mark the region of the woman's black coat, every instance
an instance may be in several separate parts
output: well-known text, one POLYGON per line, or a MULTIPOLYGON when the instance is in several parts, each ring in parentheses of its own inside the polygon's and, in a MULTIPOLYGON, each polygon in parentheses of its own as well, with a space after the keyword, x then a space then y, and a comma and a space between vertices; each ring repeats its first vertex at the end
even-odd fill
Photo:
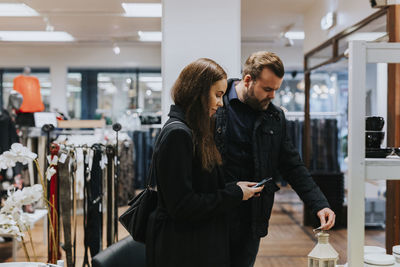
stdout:
MULTIPOLYGON (((165 128, 160 135, 162 141, 156 143, 154 159, 154 169, 157 180, 158 199, 158 209, 149 217, 149 224, 146 235, 146 259, 148 267, 173 267, 186 266, 197 267, 229 266, 229 247, 228 222, 225 213, 231 210, 239 205, 243 196, 240 187, 235 184, 225 185, 219 168, 215 168, 211 173, 202 170, 199 160, 193 157, 193 144, 190 130, 184 123, 174 123, 165 128)), ((166 125, 177 120, 184 122, 184 114, 180 107, 173 105, 169 114, 170 118, 166 125)))

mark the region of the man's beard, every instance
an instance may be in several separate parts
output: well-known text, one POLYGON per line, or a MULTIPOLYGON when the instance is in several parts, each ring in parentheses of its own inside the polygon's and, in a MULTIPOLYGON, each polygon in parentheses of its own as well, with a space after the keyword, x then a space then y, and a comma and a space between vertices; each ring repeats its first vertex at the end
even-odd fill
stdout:
POLYGON ((243 96, 244 100, 244 103, 248 105, 252 108, 258 111, 264 111, 268 109, 270 102, 271 104, 271 99, 265 99, 261 101, 260 101, 255 97, 254 92, 254 82, 252 85, 246 92, 243 96))

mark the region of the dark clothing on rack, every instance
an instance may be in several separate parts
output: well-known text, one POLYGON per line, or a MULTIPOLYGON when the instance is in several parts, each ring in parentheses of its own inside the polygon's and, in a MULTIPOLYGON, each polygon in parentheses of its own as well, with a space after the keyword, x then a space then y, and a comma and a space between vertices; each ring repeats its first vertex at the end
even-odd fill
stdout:
MULTIPOLYGON (((20 141, 17 135, 15 125, 12 120, 7 110, 4 109, 0 111, 0 154, 10 149, 12 144, 20 141)), ((6 177, 6 170, 0 170, 0 180, 5 177, 6 177)), ((20 170, 20 164, 17 164, 16 168, 14 168, 14 174, 22 172, 20 170)))
POLYGON ((119 188, 118 205, 121 206, 127 205, 129 200, 130 200, 135 196, 134 183, 135 176, 133 155, 134 151, 133 142, 129 140, 126 140, 121 143, 119 147, 120 155, 120 163, 119 188))
POLYGON ((15 125, 11 119, 10 115, 9 115, 8 111, 3 109, 0 113, 0 154, 1 154, 5 151, 9 150, 12 144, 20 141, 17 135, 15 125))
POLYGON ((89 184, 88 211, 87 219, 88 221, 88 239, 87 239, 90 250, 91 256, 94 257, 102 248, 102 210, 101 206, 102 202, 102 178, 102 170, 100 166, 100 161, 102 156, 102 152, 100 148, 95 148, 94 151, 93 161, 91 171, 89 184))
POLYGON ((154 167, 159 199, 157 210, 150 216, 146 239, 147 266, 178 267, 182 266, 201 267, 229 267, 229 246, 228 225, 226 213, 240 204, 243 196, 240 187, 233 183, 225 186, 221 169, 217 167, 211 172, 204 171, 200 165, 200 160, 193 156, 193 143, 189 128, 182 123, 175 123, 168 127, 169 123, 178 121, 185 122, 184 114, 180 107, 173 105, 169 114, 170 118, 155 144, 154 167))
POLYGON ((25 113, 21 112, 17 114, 16 123, 18 125, 21 127, 22 126, 29 127, 33 127, 35 126, 34 113, 25 113))
POLYGON ((247 129, 247 136, 251 136, 251 145, 254 168, 251 172, 255 175, 251 177, 243 177, 243 164, 237 164, 241 159, 230 159, 236 155, 230 153, 232 145, 237 150, 241 149, 240 145, 229 137, 235 134, 228 132, 238 127, 228 125, 238 122, 230 114, 241 112, 229 100, 230 90, 234 89, 233 80, 229 80, 226 94, 224 98, 224 106, 218 109, 216 116, 215 138, 217 146, 222 156, 226 173, 226 181, 231 182, 241 180, 259 181, 267 177, 273 177, 274 181, 266 184, 259 198, 253 198, 232 213, 230 223, 231 245, 238 244, 242 249, 231 249, 231 251, 243 251, 242 254, 232 254, 231 262, 239 261, 243 258, 247 258, 248 265, 232 265, 236 266, 252 266, 258 249, 258 245, 246 246, 237 240, 242 238, 240 234, 245 232, 255 240, 268 235, 268 225, 274 199, 274 194, 279 188, 275 183, 276 177, 280 174, 288 181, 304 202, 316 213, 320 210, 329 206, 328 202, 315 183, 300 158, 299 154, 288 138, 286 121, 283 111, 271 103, 267 110, 258 113, 253 127, 247 129), (249 214, 249 221, 242 216, 249 214), (251 253, 244 253, 251 250, 251 253), (249 208, 244 207, 249 204, 249 208))
POLYGON ((148 174, 149 169, 155 141, 159 133, 160 129, 156 128, 151 128, 135 131, 130 136, 132 137, 134 144, 134 153, 135 157, 134 162, 134 169, 135 167, 134 174, 135 172, 134 188, 141 189, 145 187, 145 181, 148 174))
MULTIPOLYGON (((70 178, 73 175, 69 173, 69 169, 70 157, 67 157, 64 163, 60 162, 58 163, 59 181, 59 185, 60 213, 60 218, 62 218, 62 226, 64 234, 64 248, 66 256, 67 267, 72 267, 76 265, 73 259, 73 249, 71 233, 72 233, 71 217, 73 205, 71 199, 71 192, 72 182, 70 178)), ((74 187, 72 190, 75 190, 74 187)))
POLYGON ((312 154, 311 154, 310 171, 315 172, 336 173, 340 172, 340 168, 338 160, 338 153, 339 145, 337 119, 312 119, 310 124, 311 128, 312 154))

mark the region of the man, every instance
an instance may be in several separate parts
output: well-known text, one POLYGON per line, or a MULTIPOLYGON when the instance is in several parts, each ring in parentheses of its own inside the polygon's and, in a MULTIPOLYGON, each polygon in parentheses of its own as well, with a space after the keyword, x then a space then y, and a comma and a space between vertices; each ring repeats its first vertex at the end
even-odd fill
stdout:
MULTIPOLYGON (((286 134, 286 121, 283 111, 271 103, 283 80, 284 72, 284 66, 279 57, 269 52, 256 52, 249 57, 244 66, 242 80, 229 80, 227 91, 224 97, 224 106, 217 111, 215 141, 222 156, 227 182, 245 180, 258 182, 264 178, 272 177, 276 179, 278 172, 288 182, 300 197, 313 211, 320 219, 322 228, 326 230, 334 226, 335 214, 329 207, 327 200, 313 180, 300 158, 299 154, 292 145, 286 134)), ((230 244, 231 266, 238 267, 253 267, 258 251, 260 239, 268 234, 268 224, 274 199, 274 194, 279 188, 272 179, 265 186, 260 197, 244 202, 230 217, 230 244)))

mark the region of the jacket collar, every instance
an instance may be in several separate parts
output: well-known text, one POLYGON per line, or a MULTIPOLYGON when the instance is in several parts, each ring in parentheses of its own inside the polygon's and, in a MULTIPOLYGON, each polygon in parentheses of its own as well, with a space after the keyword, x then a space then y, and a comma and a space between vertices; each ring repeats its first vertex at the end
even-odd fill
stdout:
POLYGON ((185 113, 182 108, 181 106, 177 105, 171 105, 169 114, 167 115, 171 118, 175 118, 186 123, 185 117, 185 113))

